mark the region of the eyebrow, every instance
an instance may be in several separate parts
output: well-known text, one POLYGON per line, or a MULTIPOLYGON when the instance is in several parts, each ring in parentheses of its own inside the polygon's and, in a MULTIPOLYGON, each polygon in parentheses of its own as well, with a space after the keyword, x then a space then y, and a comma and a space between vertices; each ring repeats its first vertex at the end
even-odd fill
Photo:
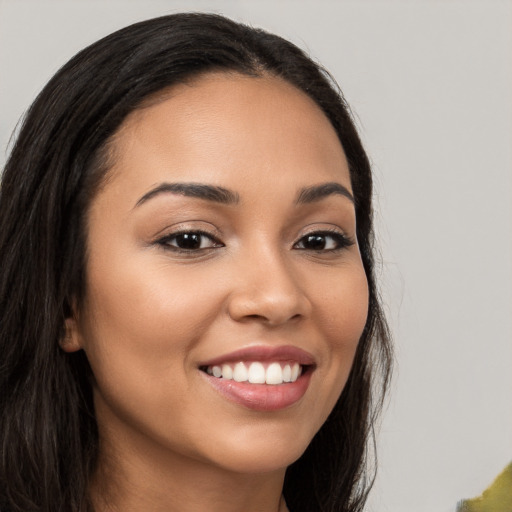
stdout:
POLYGON ((315 185, 301 189, 296 200, 296 204, 307 204, 321 200, 332 195, 340 195, 346 197, 353 203, 355 202, 352 194, 346 187, 336 182, 322 183, 324 184, 315 185))
POLYGON ((134 206, 137 207, 156 196, 164 193, 168 193, 201 199, 227 205, 236 204, 239 202, 239 194, 223 187, 198 183, 169 183, 165 182, 156 186, 141 197, 134 206))

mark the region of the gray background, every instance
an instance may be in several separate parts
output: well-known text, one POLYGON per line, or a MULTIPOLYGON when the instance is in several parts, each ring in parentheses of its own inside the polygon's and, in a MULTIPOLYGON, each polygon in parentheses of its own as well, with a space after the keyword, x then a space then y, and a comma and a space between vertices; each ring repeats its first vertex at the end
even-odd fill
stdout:
POLYGON ((50 76, 79 49, 116 29, 141 19, 181 10, 216 11, 281 34, 306 49, 335 75, 351 104, 375 169, 377 183, 376 204, 379 235, 381 240, 383 293, 396 343, 398 367, 379 439, 379 475, 368 509, 377 512, 446 512, 454 509, 458 499, 479 494, 512 458, 512 155, 512 1, 382 1, 194 0, 56 1, 0 0, 0 165, 4 163, 9 137, 21 115, 50 76))

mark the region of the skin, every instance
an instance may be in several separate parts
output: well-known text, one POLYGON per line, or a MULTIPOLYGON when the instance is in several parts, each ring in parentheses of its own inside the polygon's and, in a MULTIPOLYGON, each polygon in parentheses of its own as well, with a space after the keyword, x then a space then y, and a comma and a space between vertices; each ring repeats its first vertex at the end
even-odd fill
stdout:
POLYGON ((330 413, 346 382, 367 315, 368 289, 357 243, 354 204, 346 195, 332 194, 304 205, 295 201, 302 188, 335 181, 351 191, 350 178, 345 155, 332 126, 316 104, 303 93, 278 78, 213 73, 171 89, 127 117, 113 141, 114 162, 107 181, 92 202, 89 213, 87 287, 85 300, 67 326, 70 336, 63 350, 85 350, 94 374, 94 398, 100 437, 100 458, 91 491, 97 510, 271 512, 287 510, 281 495, 285 468, 299 457, 330 413), (274 346, 291 345, 310 352, 316 362, 306 394, 295 404, 277 411, 255 411, 227 399, 211 386, 199 366, 200 362, 252 345, 274 346), (239 196, 238 203, 229 205, 168 192, 156 194, 141 203, 139 199, 163 182, 192 182, 224 187, 239 196), (205 230, 213 238, 201 237, 201 249, 178 252, 173 232, 205 230), (324 230, 336 233, 321 236, 325 248, 313 249, 303 242, 305 235, 324 230), (338 248, 337 234, 353 241, 352 245, 338 248))

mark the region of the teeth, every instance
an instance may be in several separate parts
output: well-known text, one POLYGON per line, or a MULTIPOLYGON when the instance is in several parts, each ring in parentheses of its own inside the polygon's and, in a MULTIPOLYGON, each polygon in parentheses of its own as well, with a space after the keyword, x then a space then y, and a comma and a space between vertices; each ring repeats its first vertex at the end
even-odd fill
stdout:
POLYGON ((232 380, 233 378, 233 370, 229 365, 225 364, 222 367, 222 378, 229 380, 232 380))
POLYGON ((222 378, 228 380, 234 380, 237 382, 248 382, 252 384, 258 384, 277 385, 285 383, 295 382, 302 373, 302 367, 297 363, 291 364, 287 363, 282 366, 282 363, 274 362, 268 365, 266 369, 263 363, 259 362, 246 363, 240 362, 232 366, 228 364, 210 366, 205 369, 207 373, 217 378, 222 378))
POLYGON ((265 382, 272 385, 283 384, 283 372, 281 367, 279 363, 271 363, 267 369, 266 377, 265 382))
POLYGON ((234 369, 233 372, 233 379, 238 382, 244 382, 248 380, 248 373, 244 363, 241 362, 236 364, 234 369))
POLYGON ((264 366, 258 362, 252 362, 249 368, 248 375, 248 382, 255 384, 261 384, 265 383, 266 379, 265 370, 264 366))
POLYGON ((291 380, 292 382, 296 381, 298 377, 300 374, 300 367, 298 363, 294 363, 291 369, 291 380))
POLYGON ((291 382, 291 378, 292 374, 291 366, 288 364, 287 363, 283 369, 283 381, 286 382, 291 382))

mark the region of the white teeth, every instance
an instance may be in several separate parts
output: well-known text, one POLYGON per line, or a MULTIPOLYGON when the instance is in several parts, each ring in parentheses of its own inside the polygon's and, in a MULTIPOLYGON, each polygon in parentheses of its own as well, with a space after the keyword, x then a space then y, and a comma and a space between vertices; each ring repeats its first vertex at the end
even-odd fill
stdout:
POLYGON ((302 373, 302 368, 298 363, 286 364, 275 362, 269 364, 266 369, 263 363, 259 362, 245 363, 239 362, 234 367, 228 364, 209 366, 205 369, 208 374, 217 378, 222 378, 228 380, 234 380, 237 382, 248 382, 252 384, 258 384, 277 385, 285 383, 295 382, 302 373))
POLYGON ((224 364, 222 367, 222 377, 225 379, 229 380, 233 379, 233 370, 230 365, 224 364))
POLYGON ((275 385, 283 383, 283 372, 280 363, 271 363, 267 369, 265 382, 268 384, 275 385))
POLYGON ((300 370, 301 368, 299 364, 298 363, 294 363, 291 369, 291 381, 294 382, 296 381, 300 374, 300 370))
POLYGON ((291 382, 291 378, 292 374, 291 366, 288 364, 283 368, 283 381, 286 382, 291 382))
POLYGON ((265 374, 265 368, 261 363, 257 362, 252 362, 249 368, 248 375, 248 382, 255 384, 261 384, 265 383, 266 379, 265 374))
POLYGON ((248 380, 248 373, 244 363, 240 362, 235 365, 233 372, 233 379, 238 382, 244 382, 248 380))

